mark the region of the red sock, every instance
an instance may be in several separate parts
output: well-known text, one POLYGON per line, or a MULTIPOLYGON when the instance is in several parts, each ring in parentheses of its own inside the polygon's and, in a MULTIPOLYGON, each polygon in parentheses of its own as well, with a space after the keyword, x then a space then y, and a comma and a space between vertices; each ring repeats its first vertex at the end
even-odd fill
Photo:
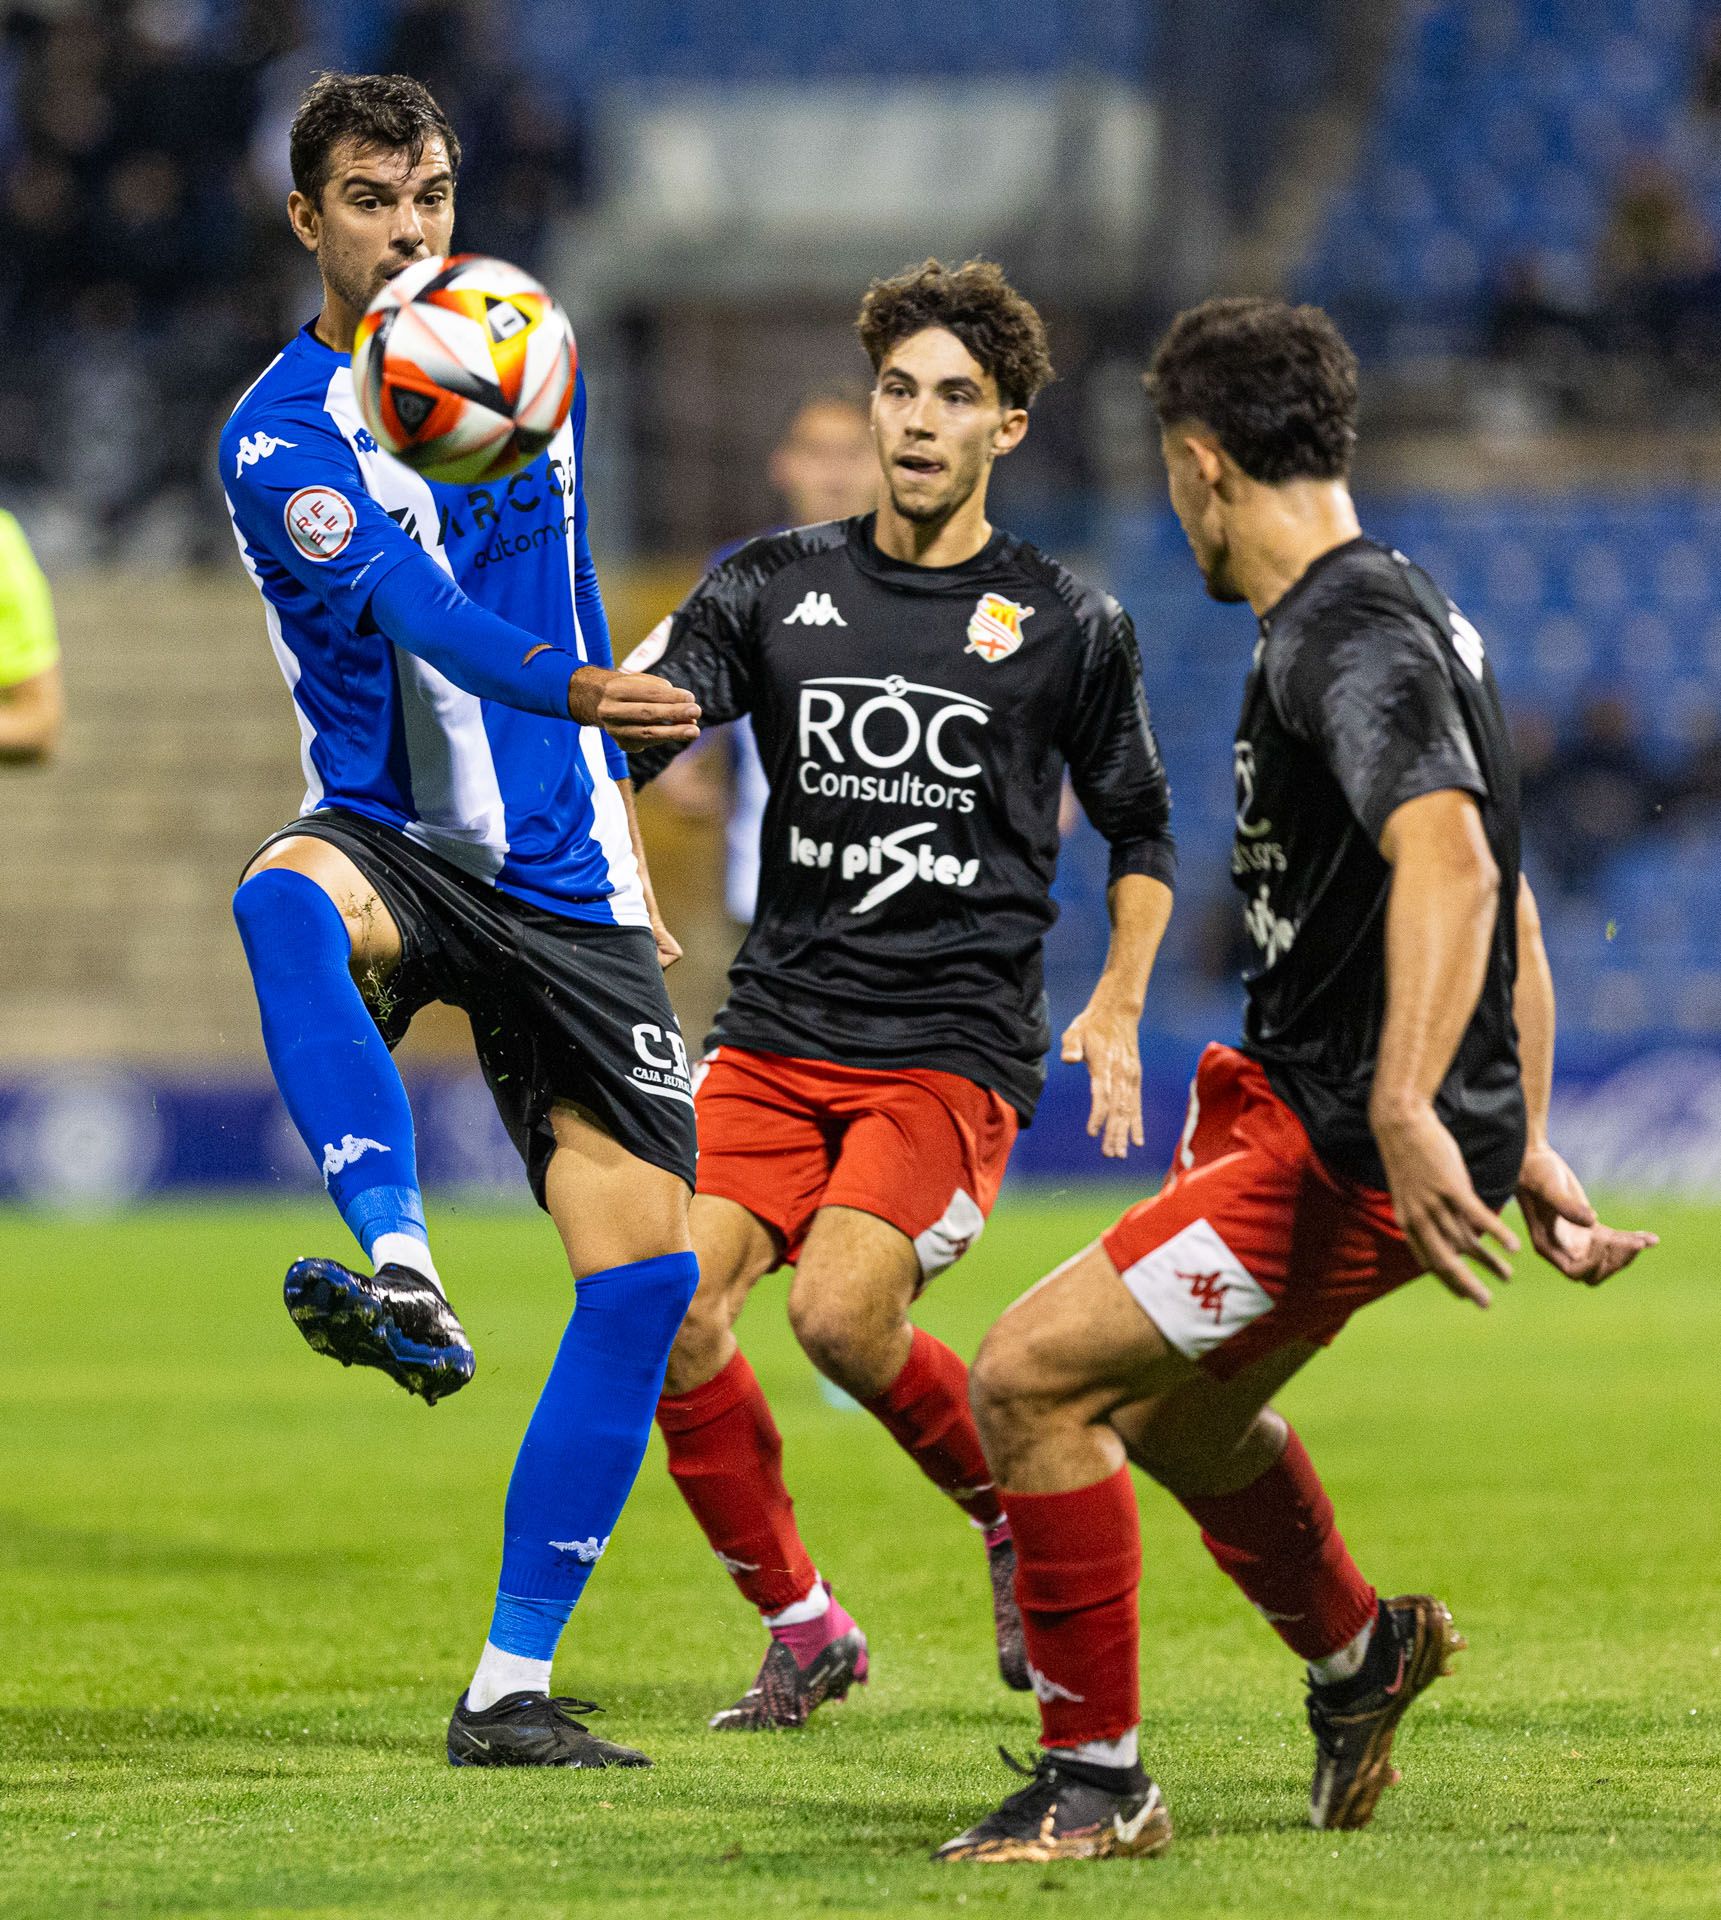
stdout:
POLYGON ((994 1528, 1003 1512, 969 1405, 967 1367, 956 1353, 926 1332, 916 1327, 907 1361, 887 1391, 863 1403, 930 1479, 983 1528, 994 1528))
POLYGON ((796 1529, 793 1506, 781 1474, 782 1441, 765 1397, 745 1356, 739 1351, 713 1379, 685 1394, 661 1397, 656 1417, 667 1444, 669 1471, 708 1540, 748 1600, 763 1613, 777 1612, 805 1598, 817 1576, 796 1529))
POLYGON ((1323 1659, 1347 1645, 1375 1616, 1378 1595, 1358 1570, 1334 1524, 1334 1509, 1298 1436, 1290 1430, 1282 1458, 1247 1487, 1228 1495, 1183 1499, 1182 1504, 1200 1525, 1207 1550, 1291 1649, 1306 1660, 1323 1659))
POLYGON ((1043 1728, 1041 1745, 1058 1748, 1120 1738, 1139 1722, 1139 1620, 1137 1598, 1141 1565, 1139 1517, 1127 1466, 1100 1483, 1068 1493, 1036 1494, 1005 1491, 1003 1498, 1018 1554, 1016 1590, 1043 1728))

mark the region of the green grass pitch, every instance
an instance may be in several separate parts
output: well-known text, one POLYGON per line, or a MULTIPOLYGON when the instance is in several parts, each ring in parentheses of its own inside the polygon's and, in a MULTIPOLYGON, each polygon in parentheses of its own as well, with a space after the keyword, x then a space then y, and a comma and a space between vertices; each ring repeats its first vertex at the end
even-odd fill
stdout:
MULTIPOLYGON (((0 1622, 0 1911, 8 1915, 722 1915, 922 1913, 1605 1916, 1721 1914, 1721 1530, 1715 1386, 1721 1339, 1721 1214, 1665 1205, 1628 1209, 1666 1244, 1601 1296, 1575 1290, 1531 1262, 1486 1316, 1424 1284, 1362 1316, 1284 1398, 1329 1482, 1358 1560, 1387 1591, 1427 1587, 1448 1599, 1472 1649, 1407 1721, 1397 1750, 1406 1776, 1365 1834, 1320 1836, 1303 1825, 1310 1756, 1295 1665, 1206 1560, 1184 1515, 1144 1487, 1144 1758, 1165 1786, 1179 1835, 1166 1860, 1041 1868, 933 1868, 925 1854, 1012 1786, 993 1749, 1032 1750, 1033 1711, 995 1682, 979 1544, 863 1414, 828 1406, 785 1331, 780 1278, 761 1288, 741 1331, 777 1409, 808 1543, 874 1641, 875 1680, 796 1736, 720 1737, 703 1723, 748 1682, 762 1642, 668 1483, 655 1439, 633 1502, 563 1648, 557 1684, 608 1704, 602 1728, 655 1754, 650 1774, 494 1775, 446 1768, 442 1731, 486 1630, 506 1473, 570 1298, 552 1234, 539 1217, 440 1211, 438 1254, 481 1356, 475 1384, 436 1410, 310 1354, 280 1308, 277 1279, 290 1256, 340 1244, 332 1220, 308 1208, 164 1210, 87 1226, 0 1215, 0 1622)), ((1001 1305, 1110 1218, 1109 1199, 1008 1197, 976 1252, 931 1291, 924 1322, 968 1352, 1001 1305)))

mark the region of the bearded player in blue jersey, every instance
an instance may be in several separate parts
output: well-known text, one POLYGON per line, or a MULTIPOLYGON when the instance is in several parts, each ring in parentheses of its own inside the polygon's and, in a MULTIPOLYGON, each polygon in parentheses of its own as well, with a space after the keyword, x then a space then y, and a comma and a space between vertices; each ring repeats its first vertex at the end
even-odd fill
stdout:
POLYGON ((265 1046, 285 1103, 373 1272, 325 1258, 296 1261, 286 1278, 287 1305, 311 1346, 348 1364, 372 1365, 430 1403, 472 1377, 474 1353, 445 1295, 428 1245, 408 1102, 390 1053, 416 1010, 437 998, 468 1012, 486 1079, 573 1269, 577 1306, 526 1434, 507 1494, 499 1597, 481 1660, 448 1728, 455 1765, 649 1765, 639 1753, 593 1737, 574 1715, 590 1704, 549 1698, 552 1655, 588 1576, 607 1544, 643 1456, 672 1341, 698 1280, 686 1222, 696 1143, 687 1057, 661 978, 677 950, 657 918, 637 837, 623 751, 693 738, 699 711, 689 695, 650 675, 616 675, 587 537, 583 485, 584 383, 548 452, 503 484, 465 488, 430 484, 378 449, 357 411, 347 352, 363 309, 408 264, 450 251, 459 141, 429 92, 402 76, 322 75, 303 97, 292 127, 290 222, 322 273, 323 307, 244 396, 220 439, 220 469, 242 557, 263 598, 269 635, 296 707, 308 790, 302 814, 255 855, 235 896, 235 915, 256 986, 265 1046))

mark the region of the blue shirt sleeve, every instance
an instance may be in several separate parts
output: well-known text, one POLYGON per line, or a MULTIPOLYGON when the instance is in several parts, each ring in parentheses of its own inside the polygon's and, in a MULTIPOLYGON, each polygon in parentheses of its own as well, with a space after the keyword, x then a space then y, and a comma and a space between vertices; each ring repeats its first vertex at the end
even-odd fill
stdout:
POLYGON ((481 608, 368 493, 355 456, 341 437, 315 421, 284 418, 246 421, 252 457, 240 468, 238 449, 222 445, 223 476, 238 526, 249 547, 265 552, 357 632, 368 618, 389 640, 433 665, 462 690, 518 709, 568 720, 568 687, 581 660, 481 608))
POLYGON ((429 555, 416 548, 403 565, 391 567, 370 600, 370 617, 389 640, 426 661, 467 692, 524 711, 570 721, 568 698, 571 676, 583 663, 570 653, 547 644, 475 603, 429 555))
POLYGON ((266 554, 355 629, 379 582, 394 568, 423 553, 417 541, 397 525, 366 490, 356 456, 339 435, 311 418, 247 418, 243 437, 230 428, 221 445, 222 478, 238 528, 248 548, 266 554))
MULTIPOLYGON (((575 452, 575 560, 574 601, 577 621, 587 661, 594 666, 612 667, 614 663, 608 624, 588 536, 588 516, 584 488, 585 464, 586 388, 583 371, 578 374, 571 418, 575 452)), ((603 736, 606 765, 613 778, 619 781, 632 777, 626 754, 607 733, 603 736)))

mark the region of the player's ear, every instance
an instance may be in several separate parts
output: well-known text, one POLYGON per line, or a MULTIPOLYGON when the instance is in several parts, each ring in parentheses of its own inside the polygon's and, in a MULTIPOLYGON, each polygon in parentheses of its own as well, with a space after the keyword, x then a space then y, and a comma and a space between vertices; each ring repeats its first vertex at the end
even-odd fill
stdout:
POLYGON ((1216 441, 1195 435, 1185 435, 1183 444, 1204 484, 1210 489, 1217 490, 1225 474, 1226 458, 1216 441))
POLYGON ((1029 414, 1025 408, 1015 407, 1006 410, 993 439, 993 457, 1002 457, 1015 449, 1025 437, 1029 424, 1029 414))
POLYGON ((287 206, 290 225, 295 236, 308 250, 315 251, 320 229, 320 209, 305 195, 295 188, 289 195, 287 206))

